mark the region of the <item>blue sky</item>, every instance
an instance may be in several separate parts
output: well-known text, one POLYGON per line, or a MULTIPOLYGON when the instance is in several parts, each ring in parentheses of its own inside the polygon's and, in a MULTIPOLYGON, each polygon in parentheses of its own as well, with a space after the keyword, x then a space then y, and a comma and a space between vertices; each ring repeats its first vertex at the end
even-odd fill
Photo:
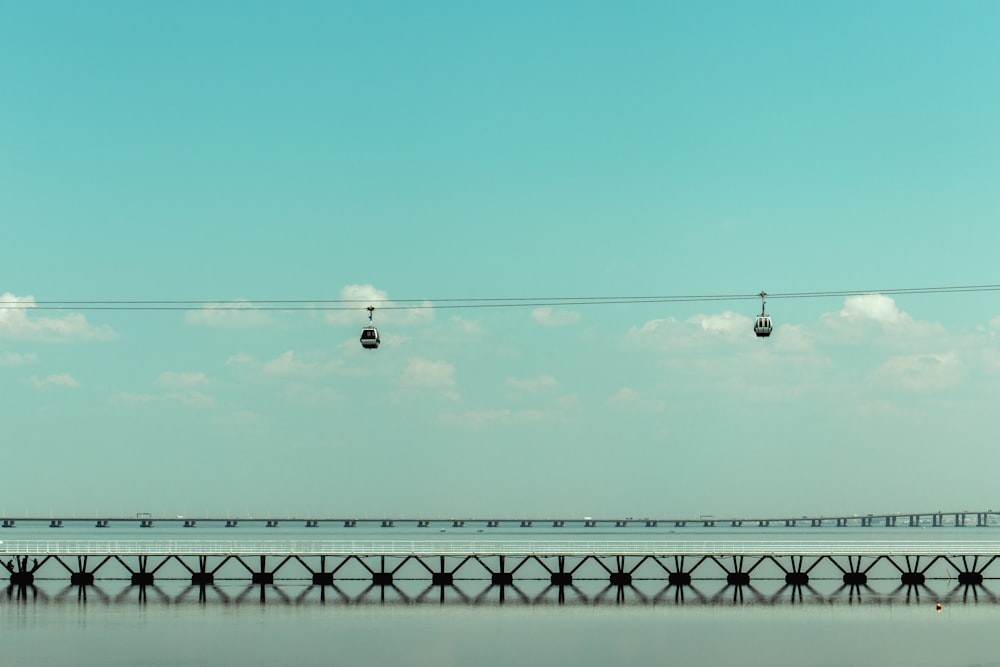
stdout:
MULTIPOLYGON (((23 305, 62 300, 419 299, 440 306, 452 298, 776 293, 996 284, 1000 95, 997 3, 853 2, 256 3, 0 2, 0 294, 23 305)), ((366 311, 196 311, 0 310, 0 369, 5 491, 0 512, 369 515, 657 515, 901 511, 992 507, 1000 390, 1000 303, 993 293, 771 300, 776 332, 765 342, 751 336, 754 300, 665 304, 376 311, 384 343, 374 354, 357 345, 366 311)))

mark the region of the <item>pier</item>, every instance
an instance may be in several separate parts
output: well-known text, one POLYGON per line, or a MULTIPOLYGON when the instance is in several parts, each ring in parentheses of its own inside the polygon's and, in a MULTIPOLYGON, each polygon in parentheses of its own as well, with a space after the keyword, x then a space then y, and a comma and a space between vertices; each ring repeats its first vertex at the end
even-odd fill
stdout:
POLYGON ((401 581, 419 581, 431 586, 450 586, 461 580, 508 587, 525 581, 541 581, 556 587, 571 586, 580 581, 600 581, 612 586, 630 586, 640 579, 687 587, 701 581, 748 587, 754 580, 780 581, 793 586, 806 586, 815 579, 835 580, 847 586, 866 586, 872 579, 893 580, 903 586, 919 586, 936 579, 975 587, 1000 576, 1000 542, 940 542, 910 541, 878 542, 688 542, 628 541, 615 542, 367 541, 297 541, 18 540, 0 542, 0 558, 13 586, 26 586, 41 580, 62 580, 71 585, 92 585, 101 579, 127 580, 134 585, 150 585, 162 580, 184 581, 199 587, 226 580, 253 584, 274 584, 281 581, 331 585, 338 581, 362 581, 376 587, 392 586, 401 581))

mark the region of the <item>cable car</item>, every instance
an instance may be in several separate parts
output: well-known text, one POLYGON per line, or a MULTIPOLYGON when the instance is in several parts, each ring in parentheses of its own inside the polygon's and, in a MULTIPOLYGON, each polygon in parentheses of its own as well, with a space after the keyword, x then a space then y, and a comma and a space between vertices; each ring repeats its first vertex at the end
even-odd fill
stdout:
POLYGON ((760 315, 755 318, 754 331, 757 337, 769 337, 772 330, 772 324, 771 317, 765 313, 766 298, 767 294, 762 291, 759 295, 762 300, 762 310, 760 315))
POLYGON ((369 322, 368 326, 364 327, 361 333, 360 340, 362 347, 366 349, 378 349, 380 342, 379 332, 372 322, 374 307, 370 306, 366 309, 369 311, 369 322))

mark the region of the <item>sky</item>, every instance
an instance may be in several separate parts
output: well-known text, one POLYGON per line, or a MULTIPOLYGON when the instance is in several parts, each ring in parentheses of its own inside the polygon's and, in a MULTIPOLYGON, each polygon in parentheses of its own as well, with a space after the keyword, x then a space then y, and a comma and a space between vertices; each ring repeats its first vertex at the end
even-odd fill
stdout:
POLYGON ((134 515, 525 517, 761 516, 1000 508, 995 496, 1000 422, 999 293, 898 294, 893 289, 998 284, 1000 136, 1000 5, 994 2, 475 2, 26 2, 0 0, 0 441, 1 515, 134 515), (657 295, 746 295, 744 299, 635 304, 446 308, 450 300, 657 295), (768 299, 775 332, 764 341, 751 332, 761 292, 858 291, 846 297, 768 299), (191 310, 100 310, 49 301, 194 301, 191 310), (372 302, 383 345, 368 352, 357 341, 372 302), (309 302, 294 312, 262 309, 262 300, 309 302), (348 299, 350 310, 321 310, 308 303, 348 299))

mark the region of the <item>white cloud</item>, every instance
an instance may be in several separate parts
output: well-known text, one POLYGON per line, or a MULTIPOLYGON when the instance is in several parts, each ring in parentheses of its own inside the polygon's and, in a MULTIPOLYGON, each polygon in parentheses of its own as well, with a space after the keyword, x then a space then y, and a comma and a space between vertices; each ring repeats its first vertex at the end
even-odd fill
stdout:
POLYGON ((881 294, 868 294, 864 295, 850 296, 845 298, 844 305, 839 314, 841 318, 850 322, 865 321, 873 321, 882 324, 897 324, 911 321, 910 316, 899 310, 893 299, 881 294))
POLYGON ((261 367, 265 374, 275 376, 310 378, 316 378, 326 376, 337 372, 341 367, 340 363, 320 358, 304 357, 295 351, 289 350, 270 361, 264 362, 261 367))
POLYGON ((554 389, 558 386, 558 381, 553 377, 546 375, 542 375, 532 378, 509 378, 506 382, 507 386, 518 391, 527 392, 536 392, 554 389))
POLYGON ((613 394, 608 400, 608 405, 613 408, 633 412, 661 412, 667 409, 667 403, 661 400, 652 400, 647 398, 637 389, 630 387, 623 387, 613 394))
POLYGON ((186 320, 189 324, 203 326, 222 328, 248 328, 266 326, 273 323, 272 319, 257 306, 242 300, 236 300, 231 302, 206 304, 200 310, 190 311, 186 314, 186 320))
POLYGON ((747 338, 748 334, 752 333, 754 318, 743 315, 730 310, 727 310, 721 313, 709 315, 699 314, 692 317, 688 321, 700 327, 702 331, 715 335, 720 335, 730 338, 747 338))
POLYGON ((658 350, 668 353, 687 352, 721 342, 725 344, 737 344, 747 349, 756 341, 753 332, 753 318, 729 310, 715 314, 698 314, 683 322, 671 317, 648 321, 640 327, 633 327, 626 333, 626 341, 639 347, 658 350))
POLYGON ((300 405, 311 407, 321 407, 335 404, 343 401, 343 396, 335 390, 329 387, 317 386, 299 383, 292 383, 285 390, 285 394, 291 402, 300 405))
POLYGON ((114 395, 110 399, 112 404, 130 406, 140 405, 150 403, 159 400, 157 396, 149 394, 143 394, 131 392, 122 392, 114 395))
POLYGON ((157 380, 157 384, 161 386, 177 388, 184 388, 198 386, 202 386, 208 384, 208 379, 203 372, 192 372, 180 373, 172 371, 166 371, 161 374, 157 380))
POLYGON ((163 395, 162 399, 166 401, 170 401, 179 403, 187 407, 196 408, 205 408, 214 407, 216 401, 210 396, 198 391, 178 391, 168 393, 163 395))
POLYGON ((540 325, 549 327, 566 326, 577 324, 580 320, 580 316, 577 312, 563 309, 558 310, 554 310, 550 307, 541 307, 532 311, 531 316, 534 321, 540 325))
POLYGON ((511 411, 507 409, 494 410, 483 409, 479 410, 472 410, 459 413, 452 413, 441 415, 438 420, 443 424, 449 426, 473 429, 479 429, 491 424, 508 422, 511 416, 511 411))
POLYGON ((130 392, 121 392, 112 396, 110 400, 112 405, 131 407, 156 403, 175 403, 187 407, 198 409, 214 407, 216 403, 213 397, 198 391, 188 390, 186 391, 173 391, 158 395, 130 392))
MULTIPOLYGON (((505 409, 478 409, 455 413, 447 413, 439 415, 438 422, 445 426, 469 429, 481 429, 494 425, 499 426, 550 423, 558 422, 566 418, 565 411, 561 409, 545 409, 513 410, 505 409)), ((575 396, 566 396, 564 401, 559 401, 568 409, 576 406, 577 401, 575 396)))
POLYGON ((964 375, 964 369, 958 353, 954 350, 945 353, 892 356, 878 368, 874 374, 876 378, 910 392, 923 393, 938 391, 956 385, 964 375))
POLYGON ((18 297, 8 292, 0 296, 0 336, 14 339, 50 342, 57 342, 73 340, 113 340, 118 336, 111 327, 105 326, 91 326, 84 315, 77 313, 71 313, 58 317, 39 316, 35 317, 30 316, 31 311, 39 308, 33 296, 18 297))
POLYGON ((354 302, 339 305, 349 310, 327 311, 324 316, 327 323, 339 326, 355 326, 362 327, 368 324, 368 306, 374 306, 373 322, 377 327, 382 324, 413 325, 422 324, 433 320, 433 304, 427 300, 417 303, 395 303, 388 299, 387 293, 370 284, 358 285, 346 285, 341 291, 340 300, 354 302))
POLYGON ((429 389, 449 389, 456 386, 456 367, 448 362, 430 360, 422 358, 412 358, 399 377, 398 382, 405 387, 429 389))
POLYGON ((256 361, 251 355, 244 353, 238 353, 231 356, 226 362, 226 366, 255 365, 256 361))
POLYGON ((36 363, 38 359, 37 355, 33 353, 22 353, 4 352, 0 354, 0 367, 10 367, 26 365, 36 363))
POLYGON ((33 385, 39 389, 45 389, 51 387, 75 388, 80 386, 78 381, 68 374, 54 374, 44 378, 40 378, 33 376, 31 380, 33 385))
POLYGON ((930 341, 937 341, 948 335, 944 327, 937 323, 915 320, 907 313, 899 309, 892 298, 878 293, 846 297, 842 309, 837 313, 827 313, 820 318, 826 330, 817 334, 833 334, 838 341, 854 344, 861 343, 869 345, 873 342, 897 348, 903 345, 921 344, 930 341))
POLYGON ((460 331, 466 336, 481 337, 487 333, 487 328, 479 322, 468 320, 459 316, 453 316, 450 320, 452 326, 460 331))

